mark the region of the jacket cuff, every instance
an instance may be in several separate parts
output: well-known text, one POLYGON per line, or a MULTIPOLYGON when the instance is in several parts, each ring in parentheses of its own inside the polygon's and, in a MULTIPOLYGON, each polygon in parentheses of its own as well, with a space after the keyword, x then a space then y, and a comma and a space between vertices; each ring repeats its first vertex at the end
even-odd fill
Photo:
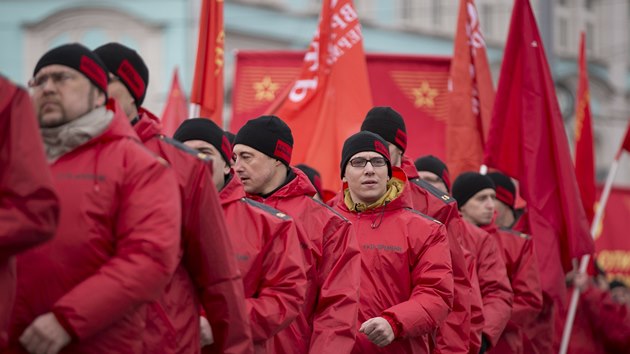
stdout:
POLYGON ((52 312, 55 317, 59 323, 64 329, 72 339, 74 341, 78 341, 79 339, 78 335, 74 329, 67 320, 62 314, 53 309, 52 312))
POLYGON ((400 337, 402 330, 402 324, 396 320, 395 315, 387 313, 386 315, 385 313, 380 316, 383 318, 388 322, 391 327, 393 331, 394 337, 395 339, 400 337))

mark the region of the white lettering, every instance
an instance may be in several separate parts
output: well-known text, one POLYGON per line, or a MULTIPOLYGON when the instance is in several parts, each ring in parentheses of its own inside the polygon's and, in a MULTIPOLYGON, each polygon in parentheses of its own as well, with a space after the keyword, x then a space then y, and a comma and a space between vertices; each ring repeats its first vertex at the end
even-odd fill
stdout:
POLYGON ((291 90, 289 95, 289 99, 293 102, 299 102, 303 100, 306 96, 308 94, 308 90, 313 90, 317 88, 318 81, 316 77, 315 79, 303 80, 297 80, 295 84, 291 90))

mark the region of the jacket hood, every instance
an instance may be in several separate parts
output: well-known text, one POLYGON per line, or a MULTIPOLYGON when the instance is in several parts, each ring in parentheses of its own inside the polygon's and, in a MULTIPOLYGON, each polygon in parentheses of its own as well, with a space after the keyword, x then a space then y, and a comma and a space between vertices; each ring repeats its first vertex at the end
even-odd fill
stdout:
POLYGON ((223 206, 246 197, 246 194, 244 190, 241 182, 232 169, 231 168, 229 178, 225 185, 219 192, 219 196, 222 207, 223 206))
POLYGON ((141 107, 138 109, 139 119, 133 127, 138 136, 142 142, 146 142, 153 137, 162 134, 162 127, 159 118, 149 111, 141 107))
MULTIPOLYGON (((300 170, 291 166, 290 168, 295 177, 288 182, 283 186, 278 189, 272 194, 264 199, 278 199, 285 198, 308 195, 308 196, 313 197, 317 193, 315 187, 311 183, 307 176, 300 170)), ((250 196, 255 200, 260 200, 261 196, 250 196)))
POLYGON ((88 144, 98 141, 108 141, 126 138, 130 138, 139 141, 138 135, 135 132, 130 124, 124 111, 120 105, 113 99, 109 99, 106 106, 107 110, 113 112, 114 116, 110 125, 101 136, 91 140, 88 144))
POLYGON ((416 168, 413 162, 410 158, 405 155, 402 156, 401 168, 407 176, 409 180, 419 178, 416 168))

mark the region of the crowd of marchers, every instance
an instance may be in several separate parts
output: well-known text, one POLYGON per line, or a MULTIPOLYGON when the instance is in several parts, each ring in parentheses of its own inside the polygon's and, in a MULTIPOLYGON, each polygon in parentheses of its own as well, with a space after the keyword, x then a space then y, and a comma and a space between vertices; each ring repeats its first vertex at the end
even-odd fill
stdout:
MULTIPOLYGON (((92 51, 76 42, 51 49, 37 61, 28 91, 0 78, 0 353, 429 353, 557 353, 569 303, 554 299, 542 289, 534 244, 537 235, 527 235, 527 209, 518 209, 515 182, 498 170, 485 175, 466 171, 451 182, 447 166, 433 155, 414 160, 405 154, 408 138, 403 117, 391 107, 374 107, 368 112, 359 131, 346 139, 340 154, 340 192, 324 191, 318 171, 306 165, 292 166, 293 134, 282 118, 269 115, 251 119, 233 136, 207 118, 186 119, 171 138, 161 133, 160 119, 142 106, 149 82, 149 71, 137 51, 117 43, 108 43, 92 51)), ((622 282, 607 283, 601 271, 592 276, 571 273, 567 278, 568 293, 582 292, 568 353, 625 353, 630 347, 630 294, 622 282)))

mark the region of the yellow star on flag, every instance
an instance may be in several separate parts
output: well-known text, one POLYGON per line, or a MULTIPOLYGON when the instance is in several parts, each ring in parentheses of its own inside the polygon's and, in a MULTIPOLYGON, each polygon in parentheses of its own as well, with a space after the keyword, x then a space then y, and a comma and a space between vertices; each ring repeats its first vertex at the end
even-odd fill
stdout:
POLYGON ((434 99, 438 94, 438 90, 431 87, 427 81, 422 81, 421 86, 413 89, 413 94, 415 98, 414 105, 419 108, 424 107, 434 107, 435 104, 434 99))
POLYGON ((256 92, 255 97, 256 101, 271 101, 275 99, 276 93, 279 87, 279 84, 272 82, 271 77, 265 76, 261 82, 257 82, 253 83, 253 87, 256 92))

